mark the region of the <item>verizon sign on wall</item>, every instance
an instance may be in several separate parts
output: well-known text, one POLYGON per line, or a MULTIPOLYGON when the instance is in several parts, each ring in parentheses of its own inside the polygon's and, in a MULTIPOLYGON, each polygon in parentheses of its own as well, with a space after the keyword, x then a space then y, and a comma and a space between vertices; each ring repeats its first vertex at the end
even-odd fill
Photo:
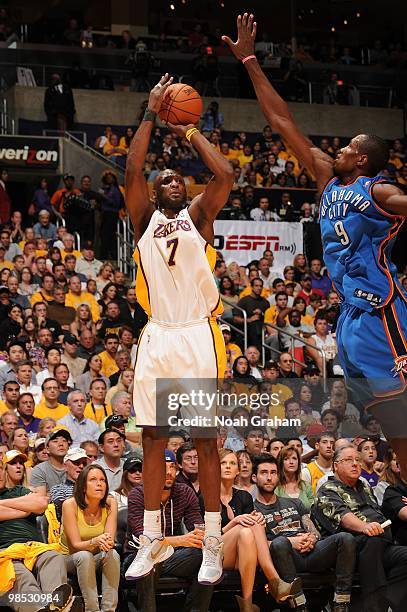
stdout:
POLYGON ((0 136, 0 165, 9 168, 16 168, 37 169, 35 168, 56 169, 58 166, 60 157, 59 144, 58 138, 29 137, 7 136, 0 136))
POLYGON ((263 254, 264 250, 268 249, 273 252, 275 259, 275 264, 280 266, 291 265, 295 255, 303 252, 303 228, 302 223, 274 222, 232 221, 220 220, 215 222, 215 238, 214 247, 223 253, 226 264, 234 261, 244 266, 254 259, 259 259, 263 254))

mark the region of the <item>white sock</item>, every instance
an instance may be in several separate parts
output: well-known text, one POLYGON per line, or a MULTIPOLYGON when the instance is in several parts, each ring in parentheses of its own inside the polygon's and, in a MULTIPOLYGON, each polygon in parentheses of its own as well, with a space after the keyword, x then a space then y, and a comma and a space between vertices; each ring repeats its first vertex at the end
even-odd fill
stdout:
POLYGON ((148 536, 151 540, 154 539, 162 537, 161 518, 161 510, 154 510, 150 511, 148 510, 144 510, 143 535, 148 536))
POLYGON ((221 531, 221 512, 205 512, 204 523, 205 521, 205 536, 214 536, 220 539, 222 534, 221 531))

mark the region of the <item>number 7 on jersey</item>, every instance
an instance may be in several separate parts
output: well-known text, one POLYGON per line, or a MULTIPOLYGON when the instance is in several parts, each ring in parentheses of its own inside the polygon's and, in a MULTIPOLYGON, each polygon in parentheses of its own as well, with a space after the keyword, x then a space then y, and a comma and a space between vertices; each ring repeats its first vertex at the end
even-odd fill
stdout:
POLYGON ((167 261, 169 266, 174 266, 176 262, 175 261, 175 256, 179 241, 178 238, 174 238, 167 241, 167 249, 171 249, 169 256, 167 261))

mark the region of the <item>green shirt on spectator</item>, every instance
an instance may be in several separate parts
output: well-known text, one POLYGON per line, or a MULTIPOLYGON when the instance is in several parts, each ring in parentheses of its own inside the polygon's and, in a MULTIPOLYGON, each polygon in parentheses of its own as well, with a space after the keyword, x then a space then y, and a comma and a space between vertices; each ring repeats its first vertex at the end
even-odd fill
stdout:
MULTIPOLYGON (((6 520, 0 522, 0 548, 6 548, 12 544, 17 543, 25 543, 29 541, 41 541, 41 539, 36 524, 36 514, 31 514, 24 518, 6 520)), ((0 491, 0 500, 12 499, 17 497, 21 497, 31 493, 30 490, 20 485, 10 488, 6 488, 0 491)))

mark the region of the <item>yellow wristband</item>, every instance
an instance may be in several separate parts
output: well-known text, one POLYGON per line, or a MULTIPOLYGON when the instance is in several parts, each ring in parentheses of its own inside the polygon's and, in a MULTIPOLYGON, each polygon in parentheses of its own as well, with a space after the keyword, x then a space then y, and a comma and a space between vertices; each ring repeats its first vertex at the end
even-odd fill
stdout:
POLYGON ((186 137, 189 142, 191 141, 191 138, 194 133, 199 132, 199 131, 195 126, 194 128, 190 128, 186 133, 186 137))

